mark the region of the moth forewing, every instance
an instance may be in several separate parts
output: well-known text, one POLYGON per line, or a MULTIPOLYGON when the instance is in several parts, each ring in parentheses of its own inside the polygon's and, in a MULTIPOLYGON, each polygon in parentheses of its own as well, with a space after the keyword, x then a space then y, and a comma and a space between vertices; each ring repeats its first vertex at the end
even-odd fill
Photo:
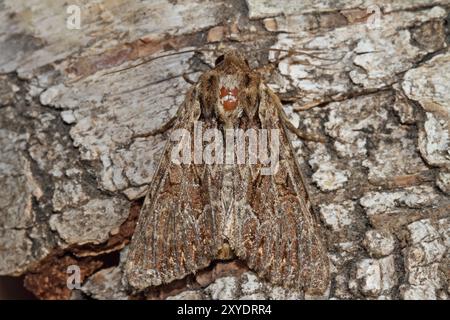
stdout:
MULTIPOLYGON (((237 251, 239 257, 245 260, 251 268, 274 283, 290 287, 300 287, 311 294, 322 294, 328 286, 329 280, 329 267, 327 253, 321 238, 317 222, 311 210, 309 203, 309 196, 280 114, 282 110, 279 100, 265 85, 261 85, 259 89, 260 101, 259 105, 260 119, 259 127, 263 129, 276 129, 280 132, 279 169, 272 175, 261 175, 262 166, 253 166, 252 170, 246 170, 247 175, 253 174, 258 179, 249 179, 241 181, 236 181, 235 192, 235 198, 244 200, 245 205, 241 206, 238 213, 240 223, 244 228, 236 226, 232 244, 237 251)), ((241 176, 246 174, 241 171, 241 176)))
POLYGON ((125 268, 125 275, 129 283, 138 290, 180 279, 208 266, 214 259, 223 258, 223 252, 231 250, 253 270, 274 284, 300 289, 312 294, 322 294, 329 285, 329 269, 327 253, 321 237, 319 227, 310 207, 308 193, 281 116, 282 108, 278 98, 262 83, 260 75, 251 70, 243 58, 237 52, 228 52, 216 67, 201 76, 199 82, 188 94, 184 104, 180 109, 173 130, 183 130, 191 139, 172 139, 168 141, 144 203, 130 248, 125 268), (185 158, 190 161, 173 161, 173 155, 180 151, 191 153, 185 158), (249 161, 248 152, 259 155, 261 161, 249 161), (239 138, 237 134, 232 141, 229 136, 233 133, 244 132, 249 137, 239 138), (211 143, 222 143, 219 147, 211 148, 211 143), (230 151, 230 141, 238 142, 230 151), (269 148, 267 155, 260 152, 263 148, 269 148), (252 144, 255 138, 258 144, 256 150, 252 144), (258 131, 265 133, 253 136, 258 131), (202 130, 197 129, 200 121, 202 130), (247 152, 243 158, 242 149, 247 152), (203 132, 199 140, 198 133, 203 132))

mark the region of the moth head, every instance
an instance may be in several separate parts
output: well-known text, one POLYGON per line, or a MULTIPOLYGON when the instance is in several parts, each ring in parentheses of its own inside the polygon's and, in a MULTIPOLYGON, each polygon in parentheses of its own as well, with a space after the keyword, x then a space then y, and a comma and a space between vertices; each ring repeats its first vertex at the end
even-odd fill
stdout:
POLYGON ((236 124, 238 119, 244 115, 250 117, 254 117, 257 107, 257 95, 260 79, 259 74, 251 70, 247 60, 240 54, 236 51, 229 51, 217 58, 215 68, 204 75, 200 81, 200 92, 202 99, 202 103, 203 113, 208 116, 215 115, 225 124, 229 126, 236 124))

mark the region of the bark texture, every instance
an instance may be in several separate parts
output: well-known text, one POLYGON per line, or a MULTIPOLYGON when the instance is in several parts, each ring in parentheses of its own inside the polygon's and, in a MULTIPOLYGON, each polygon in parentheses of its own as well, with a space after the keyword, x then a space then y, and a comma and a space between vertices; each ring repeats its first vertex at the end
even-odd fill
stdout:
POLYGON ((313 205, 323 224, 331 262, 332 282, 325 298, 342 299, 448 299, 450 292, 450 65, 449 0, 349 1, 306 0, 301 2, 284 0, 182 1, 76 1, 72 2, 4 0, 0 2, 0 258, 0 275, 25 276, 25 286, 40 298, 90 298, 253 299, 307 299, 302 292, 288 291, 265 282, 238 261, 216 263, 207 269, 170 285, 131 295, 122 278, 122 267, 138 213, 167 137, 168 123, 175 113, 192 81, 212 66, 217 54, 203 49, 237 48, 246 55, 252 67, 259 68, 266 81, 280 97, 293 125, 303 130, 328 137, 325 144, 292 139, 312 193, 313 205), (68 265, 78 265, 83 274, 81 290, 69 290, 66 285, 68 265), (81 30, 68 29, 66 7, 75 3, 81 10, 81 30), (145 60, 177 51, 186 51, 141 64, 145 60), (305 51, 293 55, 267 48, 305 51))

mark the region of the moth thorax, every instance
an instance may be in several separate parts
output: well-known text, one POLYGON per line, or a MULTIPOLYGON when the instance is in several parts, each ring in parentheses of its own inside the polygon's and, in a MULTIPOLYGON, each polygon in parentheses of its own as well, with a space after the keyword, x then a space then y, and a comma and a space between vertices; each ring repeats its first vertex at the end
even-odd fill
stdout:
POLYGON ((232 111, 236 108, 237 104, 237 98, 238 90, 236 87, 232 88, 228 88, 223 86, 220 89, 220 96, 221 102, 225 111, 232 111))
POLYGON ((239 82, 236 75, 226 75, 220 78, 219 87, 219 94, 220 102, 225 112, 231 112, 235 110, 238 104, 238 92, 239 82))

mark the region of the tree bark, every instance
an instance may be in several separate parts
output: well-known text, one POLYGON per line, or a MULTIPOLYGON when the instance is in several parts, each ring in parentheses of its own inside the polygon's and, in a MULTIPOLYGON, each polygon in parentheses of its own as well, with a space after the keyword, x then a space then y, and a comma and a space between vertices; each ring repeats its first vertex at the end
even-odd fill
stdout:
MULTIPOLYGON (((327 143, 304 142, 292 135, 293 142, 312 194, 313 207, 323 226, 331 264, 332 284, 324 298, 351 299, 448 299, 450 292, 450 168, 449 135, 450 105, 449 0, 389 1, 337 1, 309 0, 300 2, 284 0, 210 1, 203 0, 130 2, 126 1, 74 1, 81 13, 80 29, 72 29, 73 11, 67 12, 67 4, 56 5, 53 1, 4 0, 0 7, 0 275, 24 276, 24 285, 39 298, 58 299, 78 298, 125 299, 132 297, 121 279, 122 266, 143 199, 167 137, 170 122, 191 84, 203 72, 212 67, 219 51, 235 47, 246 56, 251 66, 260 70, 269 86, 278 94, 293 125, 310 133, 327 136, 327 143), (77 265, 81 272, 81 288, 67 288, 67 267, 77 265), (275 49, 292 50, 291 54, 275 49)), ((205 299, 248 298, 277 299, 307 299, 302 292, 275 287, 258 277, 240 261, 214 263, 211 267, 176 283, 152 289, 138 298, 205 299)))

